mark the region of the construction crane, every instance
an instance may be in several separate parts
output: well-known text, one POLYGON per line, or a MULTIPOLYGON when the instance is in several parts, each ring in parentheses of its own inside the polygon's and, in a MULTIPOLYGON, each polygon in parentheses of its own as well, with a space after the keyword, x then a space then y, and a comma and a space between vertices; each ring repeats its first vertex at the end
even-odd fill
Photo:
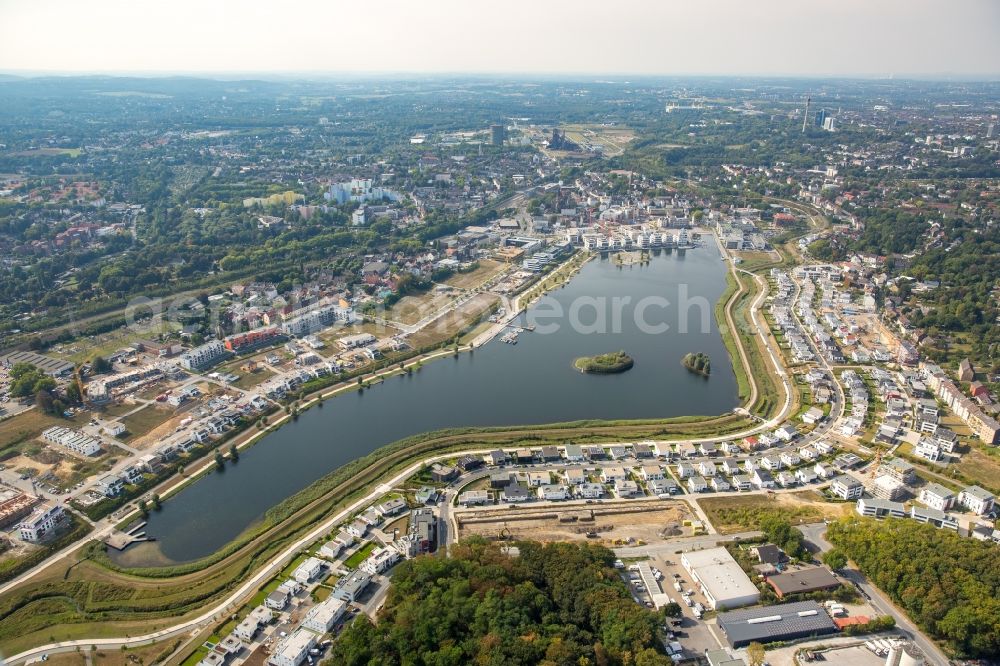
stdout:
POLYGON ((875 456, 867 473, 870 479, 875 479, 878 473, 878 470, 881 465, 883 454, 883 449, 877 446, 875 449, 875 456))

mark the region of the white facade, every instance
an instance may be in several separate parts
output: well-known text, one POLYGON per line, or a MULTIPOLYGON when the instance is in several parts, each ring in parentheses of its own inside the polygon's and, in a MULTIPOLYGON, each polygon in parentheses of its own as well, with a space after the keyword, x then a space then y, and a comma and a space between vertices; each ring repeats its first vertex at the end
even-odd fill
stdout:
POLYGON ((347 605, 343 600, 332 597, 328 597, 327 599, 311 608, 304 618, 301 626, 319 634, 323 634, 329 632, 339 619, 344 615, 347 605))
POLYGON ((314 557, 309 557, 296 568, 292 574, 292 578, 303 585, 307 584, 318 576, 324 564, 322 560, 314 557))
POLYGON ((228 352, 221 341, 215 340, 194 348, 185 353, 180 357, 179 362, 182 367, 188 370, 196 371, 209 367, 228 355, 228 352))
POLYGON ((298 666, 305 660, 309 650, 316 646, 317 635, 308 630, 300 628, 282 640, 278 643, 268 661, 273 666, 298 666))
POLYGON ((935 483, 930 483, 922 489, 919 495, 919 501, 929 507, 941 511, 947 511, 954 504, 955 496, 951 491, 935 483))
POLYGON ((556 484, 540 485, 537 490, 539 498, 552 501, 563 500, 567 499, 568 493, 566 486, 556 484))
POLYGON ((993 508, 994 502, 994 495, 977 486, 970 486, 961 491, 958 497, 958 504, 978 515, 983 515, 989 512, 993 508))
POLYGON ((831 493, 845 500, 849 500, 858 499, 862 496, 864 488, 860 481, 849 475, 844 474, 833 479, 830 488, 831 493))
POLYGON ((369 556, 359 565, 359 569, 373 575, 386 571, 397 562, 401 557, 398 551, 393 548, 385 547, 381 547, 373 550, 369 556))
POLYGON ((83 456, 91 456, 101 452, 101 444, 100 440, 71 429, 59 426, 54 426, 43 431, 42 437, 46 442, 57 445, 83 456))
POLYGON ((55 505, 49 508, 38 508, 22 521, 19 526, 20 539, 29 542, 38 542, 50 537, 59 524, 65 519, 65 511, 61 505, 55 505))

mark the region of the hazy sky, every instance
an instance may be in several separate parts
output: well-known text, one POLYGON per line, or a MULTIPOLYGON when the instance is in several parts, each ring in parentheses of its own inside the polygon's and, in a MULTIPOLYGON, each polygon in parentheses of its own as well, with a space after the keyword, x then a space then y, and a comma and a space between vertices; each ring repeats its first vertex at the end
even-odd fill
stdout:
POLYGON ((438 72, 862 75, 917 75, 1000 76, 1000 0, 498 0, 105 0, 0 0, 0 70, 212 72, 438 72))

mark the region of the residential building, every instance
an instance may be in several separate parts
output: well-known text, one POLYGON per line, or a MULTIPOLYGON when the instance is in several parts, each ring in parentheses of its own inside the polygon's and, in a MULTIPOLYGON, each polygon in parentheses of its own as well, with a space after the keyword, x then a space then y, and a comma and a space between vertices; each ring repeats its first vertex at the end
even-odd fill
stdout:
POLYGON ((753 471, 750 476, 751 480, 756 487, 761 490, 773 488, 775 484, 772 476, 767 470, 758 468, 753 471))
POLYGON ((237 625, 232 634, 245 643, 250 643, 253 639, 261 627, 269 623, 272 618, 272 611, 264 606, 257 606, 237 625))
POLYGON ((41 436, 44 441, 60 446, 82 456, 92 456, 98 454, 102 448, 100 440, 80 432, 60 426, 54 426, 44 430, 41 436))
POLYGON ((899 479, 886 475, 881 475, 875 479, 871 486, 870 491, 873 496, 877 498, 889 500, 897 500, 903 497, 907 494, 906 486, 899 479))
POLYGON ((412 549, 411 555, 433 552, 437 549, 437 526, 438 520, 433 510, 429 508, 420 508, 411 512, 410 524, 408 534, 412 549))
POLYGON ((318 553, 319 555, 328 559, 333 559, 337 557, 344 548, 344 544, 338 540, 332 540, 327 542, 319 549, 318 553))
POLYGON ((307 584, 319 576, 325 564, 323 561, 315 557, 309 557, 298 566, 292 573, 292 578, 299 583, 304 585, 307 584))
POLYGON ((306 615, 302 622, 302 627, 321 635, 330 631, 333 627, 343 616, 347 608, 347 604, 343 600, 331 596, 311 608, 306 615))
POLYGON ((623 480, 628 478, 628 474, 624 467, 618 466, 609 466, 602 469, 601 474, 601 478, 604 483, 614 483, 619 480, 623 480))
POLYGON ((657 465, 643 465, 640 469, 640 476, 645 481, 663 479, 664 475, 663 469, 657 465))
POLYGON ((943 511, 933 508, 923 508, 912 506, 910 512, 911 518, 920 522, 930 524, 938 528, 944 528, 958 530, 959 525, 957 520, 943 511))
POLYGON ((548 484, 546 485, 541 485, 537 487, 537 493, 539 498, 550 501, 558 501, 568 499, 568 490, 566 486, 559 484, 548 484))
POLYGON ((283 610, 287 604, 290 596, 290 591, 286 588, 281 587, 271 592, 265 599, 265 606, 270 609, 277 610, 283 610))
POLYGON ((394 548, 386 547, 376 547, 369 555, 357 568, 372 575, 383 573, 393 566, 401 557, 399 551, 394 548))
POLYGON ((904 518, 908 516, 905 506, 901 503, 877 498, 862 498, 857 500, 856 510, 859 515, 870 517, 879 518, 893 517, 896 518, 904 518))
POLYGON ((648 489, 651 494, 661 498, 677 494, 680 492, 680 488, 674 479, 665 479, 653 479, 647 482, 648 489))
POLYGON ((830 492, 834 495, 844 500, 854 500, 859 498, 863 495, 864 488, 863 484, 853 476, 847 474, 843 474, 834 478, 830 485, 830 492))
POLYGON ((991 512, 993 508, 995 499, 993 495, 979 486, 969 486, 960 492, 958 496, 958 504, 978 515, 985 515, 991 512))
POLYGON ((214 340, 189 350, 181 355, 178 362, 185 369, 196 372, 210 367, 218 363, 229 356, 229 352, 222 341, 214 340))
POLYGON ((929 461, 934 462, 938 461, 941 457, 942 453, 941 446, 934 440, 927 437, 921 437, 914 449, 914 454, 929 461))
POLYGON ((531 495, 527 488, 516 483, 511 483, 501 490, 501 497, 502 501, 510 503, 522 503, 527 501, 530 499, 531 495))
POLYGON ((51 538, 62 523, 66 521, 67 517, 62 505, 57 504, 50 507, 40 507, 36 509, 21 522, 18 527, 20 538, 27 542, 37 543, 51 538))
POLYGON ((933 509, 941 511, 946 511, 951 508, 954 503, 956 498, 953 492, 937 483, 930 483, 920 490, 918 498, 920 502, 933 509))
POLYGON ((604 487, 602 484, 589 482, 585 482, 576 487, 576 492, 579 497, 586 499, 596 499, 602 497, 604 494, 604 487))
POLYGON ((371 582, 371 575, 366 572, 358 570, 338 580, 331 593, 330 597, 340 599, 348 603, 354 603, 371 582))
POLYGON ((687 485, 689 492, 694 493, 700 493, 708 490, 708 484, 705 478, 699 475, 695 475, 688 478, 687 485))
POLYGON ((900 458, 894 458, 882 464, 880 472, 905 484, 909 485, 915 483, 917 478, 916 471, 912 464, 900 458))
POLYGON ((299 628, 278 642, 272 651, 268 661, 271 666, 299 666, 306 658, 310 649, 314 648, 317 642, 317 635, 307 629, 299 628))

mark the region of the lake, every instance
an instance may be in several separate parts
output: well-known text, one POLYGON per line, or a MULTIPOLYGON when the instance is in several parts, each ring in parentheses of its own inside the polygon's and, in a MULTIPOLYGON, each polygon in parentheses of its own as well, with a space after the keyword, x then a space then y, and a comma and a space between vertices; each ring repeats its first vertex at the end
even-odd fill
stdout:
POLYGON ((122 565, 140 566, 189 561, 211 554, 260 519, 267 510, 341 465, 394 441, 426 431, 450 427, 530 424, 591 419, 659 418, 686 415, 717 415, 738 406, 737 382, 711 310, 725 289, 726 265, 712 241, 686 252, 655 253, 648 264, 620 266, 609 255, 589 261, 567 286, 552 293, 520 318, 536 325, 536 332, 522 332, 515 346, 496 339, 472 353, 434 361, 413 374, 394 377, 359 394, 352 393, 326 401, 322 409, 312 408, 242 453, 238 462, 189 486, 150 515, 145 531, 158 540, 110 554, 122 565), (575 357, 624 350, 636 360, 633 370, 612 375, 583 374, 573 368, 575 357), (710 379, 685 371, 680 361, 687 352, 704 352, 714 361, 710 379), (557 309, 564 311, 561 319, 549 315, 557 309))

